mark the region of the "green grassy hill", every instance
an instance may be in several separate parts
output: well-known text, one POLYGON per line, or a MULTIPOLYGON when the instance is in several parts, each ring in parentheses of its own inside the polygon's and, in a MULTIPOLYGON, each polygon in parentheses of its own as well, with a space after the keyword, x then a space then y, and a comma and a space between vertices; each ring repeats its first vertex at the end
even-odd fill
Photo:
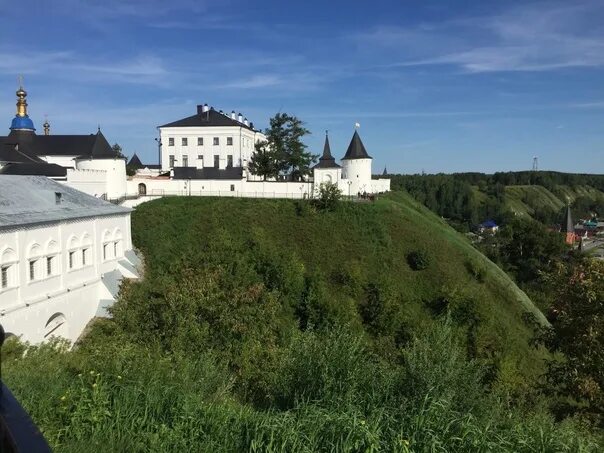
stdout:
POLYGON ((209 266, 224 265, 226 254, 254 267, 269 288, 277 284, 270 281, 275 275, 288 280, 291 305, 297 310, 308 284, 320 287, 323 292, 319 301, 321 316, 336 322, 346 322, 376 333, 381 344, 396 343, 396 338, 414 335, 431 324, 437 314, 447 305, 454 311, 479 357, 487 358, 512 373, 532 374, 540 369, 539 352, 527 346, 532 330, 523 320, 527 312, 541 323, 546 322, 541 313, 507 275, 473 248, 465 238, 424 207, 407 195, 396 193, 373 204, 345 204, 335 212, 313 212, 307 206, 284 200, 272 200, 213 198, 167 198, 141 205, 133 217, 134 241, 146 257, 148 278, 168 273, 182 265, 183 257, 190 263, 206 262, 209 266), (407 257, 413 251, 424 251, 431 262, 425 270, 411 270, 407 257), (383 304, 382 313, 362 317, 370 303, 383 304), (379 302, 374 301, 376 291, 379 295, 379 302))
POLYGON ((574 421, 555 422, 539 385, 545 352, 529 347, 532 322, 546 322, 539 311, 502 271, 483 257, 442 220, 405 194, 397 193, 373 203, 342 203, 333 211, 318 211, 308 201, 170 197, 139 205, 132 218, 134 244, 144 254, 145 278, 123 283, 111 320, 93 322, 88 334, 71 351, 53 343, 31 348, 9 339, 2 348, 3 380, 19 399, 56 452, 106 451, 116 452, 253 451, 257 452, 466 451, 598 451, 597 439, 574 421))

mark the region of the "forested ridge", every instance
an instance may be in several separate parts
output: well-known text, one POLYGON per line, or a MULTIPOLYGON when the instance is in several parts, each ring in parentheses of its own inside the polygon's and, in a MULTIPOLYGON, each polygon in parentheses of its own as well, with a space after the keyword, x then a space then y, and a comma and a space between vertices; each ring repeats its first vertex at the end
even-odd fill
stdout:
POLYGON ((392 190, 405 190, 431 210, 448 219, 460 230, 468 230, 487 219, 493 219, 503 223, 514 214, 532 218, 548 225, 560 223, 563 215, 563 209, 569 200, 578 218, 597 212, 604 216, 604 175, 578 174, 543 171, 525 171, 523 172, 502 172, 493 174, 473 173, 404 175, 390 175, 392 190))

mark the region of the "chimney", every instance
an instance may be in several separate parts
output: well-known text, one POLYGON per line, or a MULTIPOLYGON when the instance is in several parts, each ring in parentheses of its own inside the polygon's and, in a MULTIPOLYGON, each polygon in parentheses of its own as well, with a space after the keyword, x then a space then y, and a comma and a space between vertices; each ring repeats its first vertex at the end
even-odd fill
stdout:
POLYGON ((251 121, 249 125, 251 129, 254 129, 254 125, 253 122, 252 123, 251 121))
POLYGON ((212 106, 208 109, 214 111, 215 110, 213 106, 212 106))
POLYGON ((238 116, 238 120, 240 123, 243 122, 243 117, 241 113, 239 113, 238 116))
POLYGON ((208 105, 206 102, 202 107, 202 112, 207 112, 209 109, 208 105))
POLYGON ((200 115, 204 112, 204 106, 202 105, 197 105, 197 114, 200 115))
POLYGON ((247 118, 244 119, 244 124, 247 126, 249 126, 249 123, 247 118))
POLYGON ((236 120, 236 114, 234 110, 231 112, 231 116, 230 116, 232 120, 236 120))

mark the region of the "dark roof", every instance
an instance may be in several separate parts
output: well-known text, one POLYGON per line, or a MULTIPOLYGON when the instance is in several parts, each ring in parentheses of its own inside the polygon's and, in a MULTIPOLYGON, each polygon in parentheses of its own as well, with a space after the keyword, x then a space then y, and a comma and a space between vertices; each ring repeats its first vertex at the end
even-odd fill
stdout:
POLYGON ((242 127, 254 131, 253 127, 245 125, 245 124, 233 119, 229 116, 218 112, 212 109, 202 113, 202 106, 197 106, 198 110, 197 114, 189 117, 159 126, 160 127, 195 127, 232 126, 242 127))
POLYGON ((341 168, 341 166, 336 163, 335 160, 331 154, 330 146, 327 134, 326 134, 323 155, 319 158, 319 163, 312 168, 341 168))
POLYGON ((127 164, 127 167, 135 169, 139 169, 144 167, 141 161, 135 152, 134 154, 130 160, 127 164))
POLYGON ((0 175, 25 175, 36 176, 59 177, 65 177, 67 173, 66 168, 56 164, 52 164, 44 162, 23 162, 21 163, 8 163, 0 169, 0 175))
POLYGON ((243 172, 242 167, 232 167, 223 169, 219 169, 214 167, 207 167, 200 169, 193 167, 174 167, 173 172, 173 179, 208 179, 239 180, 243 178, 243 172))
POLYGON ((565 213, 564 220, 562 226, 562 232, 574 232, 574 224, 572 220, 570 204, 567 204, 567 209, 565 213))
POLYGON ((116 152, 113 150, 100 130, 96 134, 84 135, 37 135, 32 131, 15 131, 10 132, 9 136, 0 137, 0 143, 11 144, 19 144, 19 150, 32 156, 44 156, 48 155, 59 156, 79 156, 83 158, 90 158, 97 159, 118 157, 116 152))
POLYGON ((357 131, 355 130, 354 134, 345 155, 342 159, 371 159, 366 150, 363 144, 357 131))
POLYGON ((495 221, 490 219, 489 220, 485 220, 480 226, 484 228, 492 228, 497 227, 497 225, 495 221))
POLYGON ((382 176, 387 176, 388 174, 386 166, 385 165, 384 170, 382 174, 382 176))
POLYGON ((134 154, 130 160, 127 164, 127 167, 133 169, 141 169, 145 168, 152 169, 161 169, 161 165, 157 164, 143 164, 139 157, 138 157, 136 153, 134 153, 134 154))

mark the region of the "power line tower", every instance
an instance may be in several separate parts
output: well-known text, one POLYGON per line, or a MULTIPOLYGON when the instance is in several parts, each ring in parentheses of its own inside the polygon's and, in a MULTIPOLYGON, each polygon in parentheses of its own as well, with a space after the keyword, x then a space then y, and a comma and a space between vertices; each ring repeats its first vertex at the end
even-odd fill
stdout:
POLYGON ((533 157, 532 171, 538 171, 538 157, 536 156, 533 157))

